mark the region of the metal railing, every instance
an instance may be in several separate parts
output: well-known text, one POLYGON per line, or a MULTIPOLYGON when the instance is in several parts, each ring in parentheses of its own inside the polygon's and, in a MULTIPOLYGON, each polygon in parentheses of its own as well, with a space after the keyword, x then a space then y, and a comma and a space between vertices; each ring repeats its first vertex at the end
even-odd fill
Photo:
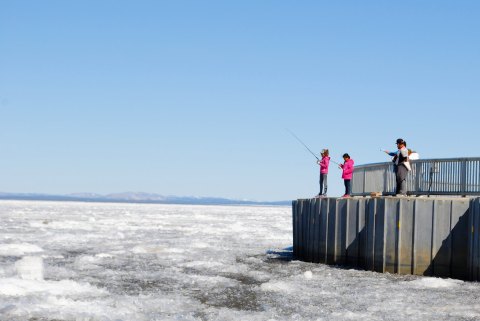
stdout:
MULTIPOLYGON (((471 158, 429 159, 411 161, 412 170, 408 172, 407 181, 407 194, 412 195, 457 195, 461 196, 472 195, 480 195, 480 157, 473 157, 471 158)), ((352 183, 352 196, 367 196, 374 192, 380 192, 384 195, 395 195, 396 183, 392 162, 387 162, 356 166, 353 174, 352 183)))

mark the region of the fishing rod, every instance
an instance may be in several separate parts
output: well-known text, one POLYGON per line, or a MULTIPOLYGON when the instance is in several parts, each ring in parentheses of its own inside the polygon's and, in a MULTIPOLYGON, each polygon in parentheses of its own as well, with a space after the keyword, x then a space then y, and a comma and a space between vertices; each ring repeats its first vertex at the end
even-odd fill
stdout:
MULTIPOLYGON (((290 130, 287 127, 286 130, 303 145, 317 160, 320 160, 308 147, 307 145, 303 143, 304 142, 290 130)), ((340 165, 341 164, 331 159, 330 160, 330 161, 338 165, 340 165)))
POLYGON ((287 131, 303 145, 317 160, 320 160, 308 147, 306 144, 291 131, 287 128, 286 129, 287 131))

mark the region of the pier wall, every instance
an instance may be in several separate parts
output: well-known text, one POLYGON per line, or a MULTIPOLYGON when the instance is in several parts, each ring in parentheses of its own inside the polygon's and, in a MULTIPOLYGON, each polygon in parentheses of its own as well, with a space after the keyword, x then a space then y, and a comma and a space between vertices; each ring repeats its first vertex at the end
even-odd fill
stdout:
POLYGON ((380 272, 458 278, 456 279, 480 281, 480 198, 471 199, 465 198, 420 198, 412 197, 400 198, 392 197, 364 198, 328 198, 300 199, 292 202, 293 224, 293 253, 295 258, 303 261, 345 266, 380 272))

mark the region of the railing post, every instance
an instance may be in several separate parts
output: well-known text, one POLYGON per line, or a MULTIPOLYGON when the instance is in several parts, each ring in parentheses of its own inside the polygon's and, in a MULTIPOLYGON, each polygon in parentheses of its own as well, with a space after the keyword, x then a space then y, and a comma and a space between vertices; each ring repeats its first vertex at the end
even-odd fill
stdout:
POLYGON ((417 192, 417 196, 420 189, 420 178, 422 174, 422 166, 418 166, 422 164, 418 163, 415 163, 414 165, 415 171, 415 191, 417 192))
POLYGON ((386 166, 384 169, 384 175, 383 173, 384 179, 384 183, 383 192, 386 192, 387 190, 388 183, 387 181, 388 177, 387 175, 389 166, 386 166))
POLYGON ((366 167, 363 172, 364 173, 363 182, 363 195, 365 195, 366 185, 366 181, 367 177, 366 173, 367 173, 366 167))
POLYGON ((467 160, 465 159, 461 161, 461 190, 462 196, 465 196, 467 189, 466 184, 467 180, 466 175, 467 177, 467 163, 466 165, 467 160))

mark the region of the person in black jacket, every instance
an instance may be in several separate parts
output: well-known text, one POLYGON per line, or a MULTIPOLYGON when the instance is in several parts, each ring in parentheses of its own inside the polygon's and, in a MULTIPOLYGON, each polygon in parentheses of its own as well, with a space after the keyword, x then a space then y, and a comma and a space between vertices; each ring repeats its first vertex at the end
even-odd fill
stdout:
POLYGON ((406 196, 407 189, 406 186, 406 180, 409 169, 410 171, 409 157, 409 153, 407 147, 406 149, 407 144, 402 138, 396 139, 396 144, 398 149, 397 152, 390 152, 387 150, 384 152, 393 157, 392 161, 394 164, 394 170, 396 177, 396 196, 406 196))
POLYGON ((408 155, 408 151, 406 147, 406 143, 403 139, 399 138, 396 142, 398 150, 396 154, 392 160, 394 162, 396 170, 396 196, 406 196, 407 189, 406 186, 406 180, 408 172, 410 167, 408 155))

